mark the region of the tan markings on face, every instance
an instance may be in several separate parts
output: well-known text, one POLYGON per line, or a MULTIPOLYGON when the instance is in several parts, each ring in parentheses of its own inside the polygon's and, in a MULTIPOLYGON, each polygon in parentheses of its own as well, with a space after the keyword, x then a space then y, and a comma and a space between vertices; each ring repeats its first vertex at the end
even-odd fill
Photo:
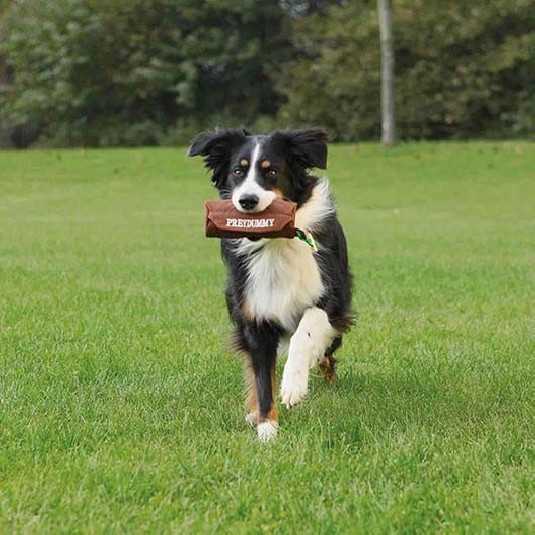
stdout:
POLYGON ((249 161, 245 158, 240 160, 240 165, 244 167, 247 167, 249 165, 249 161))
POLYGON ((268 160, 263 160, 260 165, 263 169, 267 169, 271 166, 271 162, 268 160))
POLYGON ((277 198, 283 199, 284 197, 284 196, 281 190, 277 188, 274 188, 272 191, 274 192, 277 198))

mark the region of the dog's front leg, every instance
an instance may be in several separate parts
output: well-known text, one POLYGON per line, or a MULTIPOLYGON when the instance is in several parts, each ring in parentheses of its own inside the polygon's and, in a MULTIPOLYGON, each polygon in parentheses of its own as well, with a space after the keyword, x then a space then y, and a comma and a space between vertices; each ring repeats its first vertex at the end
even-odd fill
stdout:
POLYGON ((248 384, 248 405, 250 412, 247 416, 247 420, 251 423, 256 423, 259 440, 266 441, 276 437, 278 427, 277 414, 273 395, 274 389, 274 379, 279 333, 277 329, 268 323, 259 324, 251 323, 246 326, 244 330, 245 339, 247 343, 247 359, 246 380, 248 384))
POLYGON ((330 323, 326 312, 316 307, 311 307, 304 312, 297 329, 290 341, 288 357, 284 370, 281 385, 281 397, 284 404, 289 408, 297 404, 306 396, 308 390, 309 370, 321 359, 337 333, 330 323))

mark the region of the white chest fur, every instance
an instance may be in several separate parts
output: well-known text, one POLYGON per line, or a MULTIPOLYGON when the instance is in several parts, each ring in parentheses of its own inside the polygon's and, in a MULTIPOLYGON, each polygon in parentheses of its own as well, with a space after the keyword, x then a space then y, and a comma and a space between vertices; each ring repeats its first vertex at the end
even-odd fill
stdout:
POLYGON ((248 266, 249 274, 245 290, 245 309, 257 320, 275 320, 290 332, 294 331, 304 311, 313 305, 323 293, 323 287, 319 267, 309 246, 298 240, 277 239, 267 241, 263 248, 250 257, 248 266))
MULTIPOLYGON (((248 277, 246 285, 244 307, 248 314, 257 320, 274 320, 281 324, 288 332, 293 333, 304 311, 315 304, 324 291, 319 266, 310 247, 298 239, 274 239, 257 241, 239 240, 236 251, 248 258, 248 277)), ((297 228, 314 232, 315 228, 330 214, 334 212, 334 207, 331 199, 327 180, 323 179, 316 184, 308 201, 297 210, 295 219, 297 228)))

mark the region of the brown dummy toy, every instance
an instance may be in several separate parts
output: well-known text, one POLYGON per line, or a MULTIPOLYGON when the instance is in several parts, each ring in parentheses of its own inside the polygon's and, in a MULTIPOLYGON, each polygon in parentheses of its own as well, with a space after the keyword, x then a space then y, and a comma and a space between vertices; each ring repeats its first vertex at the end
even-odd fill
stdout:
POLYGON ((205 227, 207 237, 230 238, 293 238, 297 235, 294 223, 297 204, 279 199, 275 199, 267 209, 256 213, 244 213, 237 210, 231 200, 205 201, 206 218, 205 227))
POLYGON ((238 211, 234 206, 231 200, 205 201, 205 232, 207 237, 228 238, 248 238, 252 240, 263 238, 297 238, 311 247, 315 253, 318 249, 312 234, 295 227, 296 204, 282 199, 275 199, 267 209, 256 213, 246 213, 238 211))

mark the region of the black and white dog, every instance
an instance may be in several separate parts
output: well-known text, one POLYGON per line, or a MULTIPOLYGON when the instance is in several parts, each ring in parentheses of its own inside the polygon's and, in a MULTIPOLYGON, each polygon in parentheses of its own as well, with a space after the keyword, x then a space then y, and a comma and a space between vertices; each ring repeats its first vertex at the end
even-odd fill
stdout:
POLYGON ((258 438, 265 441, 275 437, 278 427, 277 413, 273 396, 275 364, 278 353, 289 351, 283 374, 280 391, 282 401, 289 408, 301 401, 307 394, 310 367, 319 364, 327 379, 334 379, 334 352, 341 344, 342 333, 351 326, 351 280, 345 236, 337 217, 327 181, 308 174, 311 168, 327 168, 327 135, 320 129, 274 132, 268 135, 250 135, 246 130, 232 129, 198 134, 189 149, 189 156, 201 155, 212 173, 212 180, 222 199, 232 199, 234 205, 240 212, 258 212, 266 209, 277 196, 297 203, 295 226, 312 235, 317 245, 317 251, 304 241, 296 239, 221 239, 222 256, 228 269, 226 296, 228 310, 236 329, 235 336, 236 346, 246 354, 247 408, 246 420, 257 427, 258 438))

